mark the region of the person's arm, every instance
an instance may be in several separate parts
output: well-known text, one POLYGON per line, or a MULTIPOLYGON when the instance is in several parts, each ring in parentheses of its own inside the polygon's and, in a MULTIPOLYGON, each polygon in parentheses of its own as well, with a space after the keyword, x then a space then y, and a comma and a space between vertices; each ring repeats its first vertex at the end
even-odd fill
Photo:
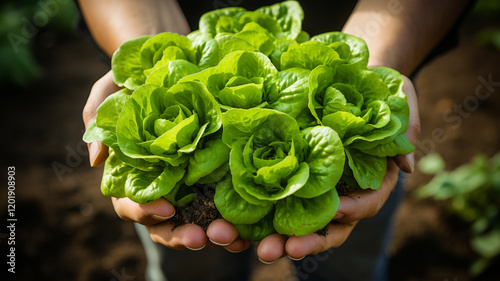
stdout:
POLYGON ((366 41, 370 52, 369 66, 387 66, 399 71, 406 76, 410 76, 432 50, 449 31, 465 8, 470 0, 444 0, 440 1, 426 0, 411 1, 407 0, 360 0, 349 18, 342 31, 360 37, 366 41))
MULTIPOLYGON (((360 0, 352 13, 342 31, 360 37, 366 41, 370 52, 369 67, 385 66, 393 68, 405 75, 403 89, 407 96, 410 109, 409 127, 406 133, 409 140, 414 144, 419 134, 420 125, 416 92, 411 80, 406 77, 413 73, 429 53, 454 24, 468 2, 467 0, 445 0, 441 1, 421 0, 360 0)), ((413 169, 413 153, 406 156, 400 155, 388 159, 387 171, 381 189, 375 191, 369 190, 362 190, 349 195, 340 197, 340 205, 333 222, 327 226, 327 234, 323 236, 314 233, 309 235, 289 238, 276 234, 264 238, 258 246, 257 251, 259 258, 265 262, 272 262, 283 256, 287 255, 294 259, 301 259, 307 255, 319 253, 329 249, 338 247, 344 243, 359 220, 375 216, 383 205, 396 185, 399 169, 410 173, 413 169)))
MULTIPOLYGON (((172 0, 79 0, 80 8, 92 35, 101 49, 109 56, 124 42, 142 35, 164 32, 173 32, 186 35, 189 31, 189 27, 176 1, 172 0)), ((173 249, 200 249, 206 246, 221 246, 233 252, 242 251, 250 246, 250 242, 241 239, 235 227, 224 220, 217 220, 211 223, 206 232, 200 226, 189 224, 174 228, 168 221, 175 213, 174 207, 166 200, 162 198, 147 204, 138 204, 127 198, 111 198, 114 208, 119 217, 127 221, 137 222, 146 226, 153 241, 173 249)), ((83 118, 86 128, 95 119, 98 106, 110 95, 120 89, 114 84, 112 72, 110 71, 93 85, 87 102, 83 111, 83 118)), ((108 156, 107 147, 100 142, 89 143, 89 155, 91 166, 101 166, 108 156)))
POLYGON ((136 0, 79 0, 79 5, 84 18, 93 37, 99 46, 107 55, 111 57, 115 50, 123 43, 127 41, 143 35, 156 34, 163 32, 171 32, 185 35, 190 32, 189 26, 176 0, 144 0, 140 1, 136 0))

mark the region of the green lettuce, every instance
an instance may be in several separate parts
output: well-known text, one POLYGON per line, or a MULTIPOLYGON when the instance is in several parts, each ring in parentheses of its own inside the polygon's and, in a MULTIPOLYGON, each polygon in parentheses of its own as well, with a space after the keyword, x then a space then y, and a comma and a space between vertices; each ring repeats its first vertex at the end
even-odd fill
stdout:
POLYGON ((142 85, 130 95, 126 89, 109 96, 99 108, 96 120, 89 128, 84 136, 86 142, 101 141, 112 149, 112 154, 106 162, 102 189, 104 194, 116 197, 126 196, 139 203, 145 203, 168 195, 180 181, 190 186, 201 180, 203 183, 215 182, 222 178, 228 170, 229 148, 222 142, 220 133, 216 133, 221 127, 221 112, 215 101, 203 84, 196 82, 177 83, 169 89, 148 84, 142 85))
MULTIPOLYGON (((112 60, 113 80, 119 86, 134 90, 145 83, 147 77, 154 71, 169 64, 169 62, 177 60, 182 60, 195 66, 199 63, 196 61, 197 55, 192 43, 187 37, 173 33, 166 32, 153 36, 149 35, 128 41, 121 45, 113 55, 112 60)), ((188 74, 193 73, 199 70, 191 68, 192 72, 188 74)))
POLYGON ((404 134, 408 126, 409 110, 405 95, 402 91, 403 79, 397 71, 386 68, 378 68, 370 70, 359 63, 334 66, 320 65, 313 70, 309 78, 309 108, 311 113, 316 119, 318 123, 333 129, 339 134, 345 147, 349 167, 358 186, 364 189, 380 189, 386 170, 386 157, 409 153, 415 149, 404 134))
POLYGON ((286 114, 270 109, 255 108, 246 110, 240 109, 229 109, 222 117, 224 129, 222 139, 231 149, 229 162, 231 173, 231 180, 221 181, 216 189, 215 203, 224 218, 242 228, 259 228, 257 232, 240 233, 244 239, 257 240, 262 236, 258 233, 270 233, 275 230, 282 234, 293 235, 304 235, 318 230, 326 226, 334 216, 339 202, 335 186, 343 172, 345 158, 343 146, 337 133, 328 127, 320 126, 309 128, 301 131, 295 119, 286 114), (268 218, 264 219, 271 212, 275 213, 270 224, 268 218), (292 213, 302 214, 296 216, 292 213))
POLYGON ((111 149, 105 165, 101 189, 103 194, 114 197, 127 197, 138 203, 146 203, 163 197, 176 206, 189 204, 207 184, 215 187, 215 205, 224 218, 233 223, 244 239, 257 241, 274 232, 290 235, 305 235, 325 227, 335 215, 339 202, 336 186, 339 181, 350 189, 380 189, 387 167, 387 157, 410 153, 415 149, 405 135, 409 120, 409 109, 403 89, 403 77, 397 71, 384 67, 368 69, 369 52, 366 43, 360 38, 340 32, 329 32, 311 37, 302 29, 303 11, 297 1, 287 1, 251 11, 237 7, 221 9, 204 14, 200 20, 200 29, 184 36, 168 32, 140 37, 124 43, 112 57, 113 81, 123 89, 109 96, 98 108, 96 120, 90 124, 84 136, 86 142, 101 141, 111 149))

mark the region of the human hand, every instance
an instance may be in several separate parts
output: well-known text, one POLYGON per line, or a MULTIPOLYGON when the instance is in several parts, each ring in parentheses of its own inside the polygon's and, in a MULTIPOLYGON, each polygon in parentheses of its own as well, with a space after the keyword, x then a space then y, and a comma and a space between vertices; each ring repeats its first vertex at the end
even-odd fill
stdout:
POLYGON ((240 252, 249 248, 251 243, 240 238, 238 232, 234 226, 228 222, 222 219, 215 220, 209 226, 206 232, 199 226, 194 224, 186 224, 176 227, 168 220, 175 215, 175 208, 166 200, 161 198, 147 204, 139 204, 134 202, 127 198, 112 198, 112 202, 116 212, 120 218, 126 221, 136 222, 145 225, 149 233, 151 238, 154 242, 165 246, 172 249, 181 250, 185 249, 196 250, 200 250, 206 247, 222 247, 231 252, 240 252))
MULTIPOLYGON (((106 98, 120 89, 113 81, 112 71, 109 71, 97 81, 93 85, 89 96, 83 110, 82 116, 86 128, 96 119, 97 109, 106 98)), ((108 156, 108 147, 99 141, 96 141, 88 144, 90 165, 93 167, 97 167, 103 164, 108 156)))
MULTIPOLYGON (((260 260, 267 264, 275 261, 285 255, 288 255, 291 259, 299 260, 308 255, 319 253, 327 250, 331 248, 336 248, 343 244, 348 237, 355 226, 361 219, 375 216, 385 203, 397 182, 399 169, 410 174, 413 170, 413 153, 405 156, 399 155, 393 158, 387 158, 387 171, 382 183, 382 187, 378 190, 359 190, 348 195, 340 197, 340 205, 333 220, 326 228, 326 235, 319 235, 315 233, 303 236, 298 236, 288 237, 284 235, 274 234, 267 237, 262 240, 257 247, 257 254, 260 260)), ((408 78, 403 76, 405 81, 402 89, 406 93, 410 109, 409 126, 405 136, 414 144, 420 132, 420 124, 416 92, 412 82, 408 78)))
MULTIPOLYGON (((230 251, 235 252, 243 251, 250 246, 250 242, 242 240, 233 225, 224 220, 217 220, 210 224, 206 232, 200 227, 193 224, 188 224, 174 228, 172 223, 168 223, 168 219, 175 215, 175 208, 166 200, 162 198, 147 204, 138 204, 127 198, 112 198, 112 202, 115 210, 119 217, 126 221, 137 222, 146 226, 153 240, 158 243, 174 249, 202 249, 207 245, 210 247, 223 247, 230 251)), ((113 81, 113 76, 111 70, 93 85, 88 99, 83 111, 83 118, 86 128, 95 120, 97 113, 97 108, 107 97, 120 89, 113 81)), ((91 166, 96 167, 102 165, 108 156, 108 147, 97 141, 88 145, 90 162, 91 166)))

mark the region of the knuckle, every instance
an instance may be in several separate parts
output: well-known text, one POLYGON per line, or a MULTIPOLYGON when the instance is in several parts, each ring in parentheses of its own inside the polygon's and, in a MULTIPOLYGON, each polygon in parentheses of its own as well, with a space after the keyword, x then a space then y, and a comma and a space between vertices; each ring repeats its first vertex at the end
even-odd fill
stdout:
MULTIPOLYGON (((153 242, 157 244, 160 244, 160 239, 158 239, 158 235, 154 234, 156 233, 151 233, 150 231, 149 235, 150 233, 150 237, 153 242)), ((148 230, 149 232, 149 227, 148 230)))

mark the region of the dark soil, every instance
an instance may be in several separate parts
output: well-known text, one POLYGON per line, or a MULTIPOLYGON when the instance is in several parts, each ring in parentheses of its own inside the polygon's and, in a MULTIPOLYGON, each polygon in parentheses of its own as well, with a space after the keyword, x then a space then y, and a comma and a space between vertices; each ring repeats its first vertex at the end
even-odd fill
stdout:
MULTIPOLYGON (((174 229, 179 226, 185 224, 195 224, 200 226, 206 231, 211 222, 222 217, 215 205, 213 199, 216 192, 212 189, 208 189, 205 191, 198 190, 196 199, 191 204, 177 208, 176 213, 169 221, 173 224, 174 229)), ((336 187, 339 196, 344 196, 350 193, 349 187, 341 180, 336 187)), ((316 233, 325 237, 328 232, 327 227, 317 231, 316 233)))
POLYGON ((206 231, 211 222, 222 217, 217 209, 213 200, 215 193, 213 189, 206 190, 208 191, 196 193, 198 194, 194 201, 190 204, 186 206, 178 207, 174 216, 168 221, 173 223, 173 228, 177 227, 184 224, 196 224, 200 226, 206 231))

